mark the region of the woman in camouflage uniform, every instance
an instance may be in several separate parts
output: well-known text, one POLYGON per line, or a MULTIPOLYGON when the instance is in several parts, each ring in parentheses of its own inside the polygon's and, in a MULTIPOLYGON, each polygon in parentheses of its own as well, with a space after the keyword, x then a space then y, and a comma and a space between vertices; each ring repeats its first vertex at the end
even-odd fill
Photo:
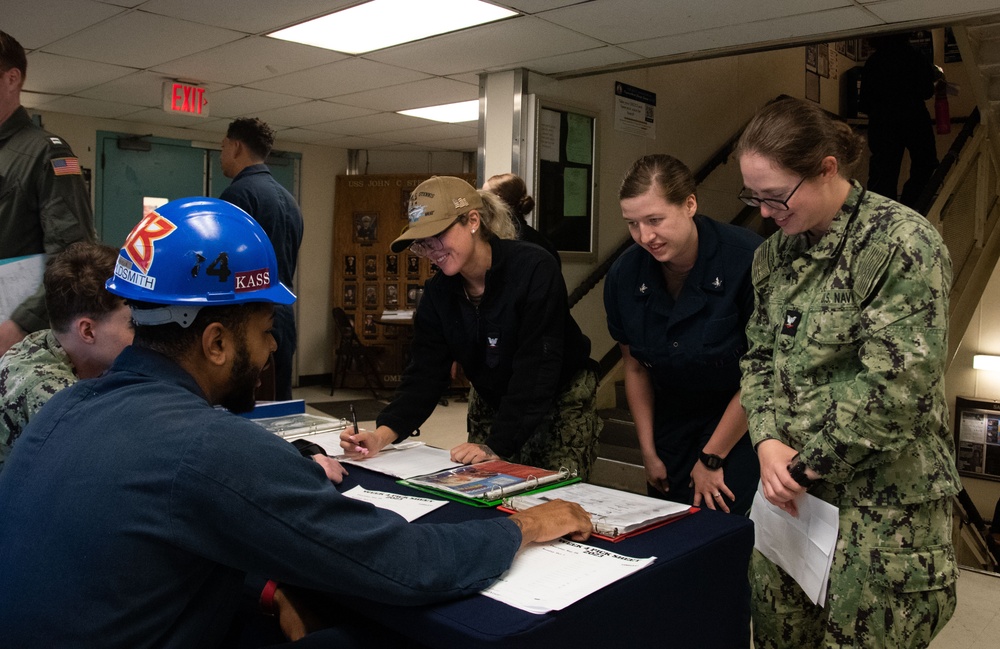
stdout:
POLYGON ((788 98, 768 104, 748 125, 736 147, 745 186, 739 197, 781 228, 756 251, 752 272, 756 306, 747 328, 749 350, 743 359, 742 398, 760 463, 763 496, 794 516, 797 497, 805 491, 839 508, 839 528, 826 603, 816 607, 786 573, 755 551, 750 566, 755 647, 925 647, 954 613, 957 570, 951 540, 951 498, 959 489, 943 381, 947 341, 948 292, 951 284, 951 261, 937 231, 918 213, 865 189, 846 174, 862 152, 862 142, 847 125, 833 120, 814 103, 788 98))

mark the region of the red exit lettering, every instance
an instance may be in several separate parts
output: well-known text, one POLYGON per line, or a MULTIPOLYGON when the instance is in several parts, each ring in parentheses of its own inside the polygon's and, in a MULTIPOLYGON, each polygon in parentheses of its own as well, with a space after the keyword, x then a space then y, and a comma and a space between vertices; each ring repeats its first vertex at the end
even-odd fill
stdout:
POLYGON ((163 108, 171 112, 184 113, 192 115, 204 116, 208 115, 208 97, 204 88, 177 82, 168 85, 163 108))

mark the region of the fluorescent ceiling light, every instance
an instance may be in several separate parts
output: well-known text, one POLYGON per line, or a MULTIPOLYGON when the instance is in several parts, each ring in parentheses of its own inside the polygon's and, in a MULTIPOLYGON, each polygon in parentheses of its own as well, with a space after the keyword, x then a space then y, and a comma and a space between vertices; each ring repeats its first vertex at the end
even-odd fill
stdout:
POLYGON ((1000 356, 990 355, 974 355, 973 364, 974 369, 996 371, 1000 370, 1000 356))
POLYGON ((454 123, 478 120, 479 100, 468 101, 408 110, 396 111, 400 114, 432 120, 442 122, 454 123))
POLYGON ((271 37, 352 54, 364 53, 518 15, 516 12, 477 0, 374 0, 268 34, 271 37))

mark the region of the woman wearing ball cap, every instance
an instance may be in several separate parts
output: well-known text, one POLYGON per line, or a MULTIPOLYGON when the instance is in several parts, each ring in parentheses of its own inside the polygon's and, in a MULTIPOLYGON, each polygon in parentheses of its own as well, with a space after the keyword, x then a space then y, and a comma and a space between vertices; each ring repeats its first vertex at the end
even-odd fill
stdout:
POLYGON ((409 209, 409 226, 390 246, 397 253, 405 249, 431 260, 441 271, 428 281, 415 315, 412 360, 392 402, 378 415, 376 431, 346 430, 341 441, 348 455, 373 455, 389 443, 406 439, 428 418, 450 381, 450 367, 457 360, 484 402, 483 410, 469 413, 469 441, 452 449, 452 459, 467 464, 497 458, 552 469, 566 467, 586 478, 594 460, 601 423, 595 412, 596 364, 589 358, 590 342, 569 313, 565 283, 553 256, 534 244, 512 240, 516 231, 508 210, 498 198, 454 177, 433 177, 412 190, 409 209))

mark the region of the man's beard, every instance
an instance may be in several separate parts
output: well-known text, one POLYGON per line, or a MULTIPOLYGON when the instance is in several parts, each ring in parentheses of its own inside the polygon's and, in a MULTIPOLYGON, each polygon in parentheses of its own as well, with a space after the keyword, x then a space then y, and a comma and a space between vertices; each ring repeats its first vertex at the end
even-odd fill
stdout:
POLYGON ((254 368, 251 363, 249 350, 244 340, 239 342, 236 352, 236 356, 229 379, 229 388, 225 396, 221 399, 220 404, 229 411, 235 413, 244 413, 253 410, 255 403, 255 391, 261 372, 263 368, 254 368))

